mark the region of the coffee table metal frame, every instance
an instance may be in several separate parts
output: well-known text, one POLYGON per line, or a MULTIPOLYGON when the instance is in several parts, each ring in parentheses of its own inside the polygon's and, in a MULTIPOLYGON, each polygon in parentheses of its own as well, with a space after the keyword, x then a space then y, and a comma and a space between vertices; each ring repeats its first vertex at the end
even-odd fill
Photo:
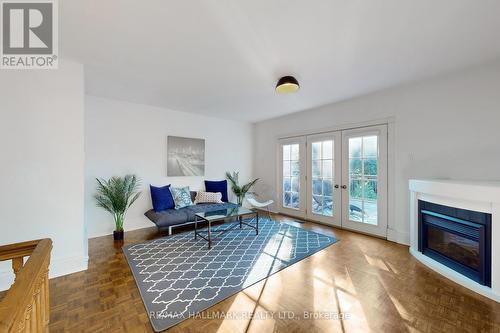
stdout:
POLYGON ((212 245, 212 233, 222 234, 230 231, 236 228, 238 225, 240 229, 245 225, 252 228, 256 230, 256 236, 258 235, 259 213, 255 210, 250 210, 250 213, 245 213, 233 216, 227 216, 221 217, 217 219, 207 219, 201 215, 195 213, 195 222, 194 220, 195 228, 195 232, 194 239, 197 239, 198 236, 208 242, 208 248, 210 249, 212 245), (220 230, 212 231, 211 226, 212 222, 220 222, 227 223, 226 220, 236 218, 239 220, 235 222, 227 222, 228 223, 234 223, 230 227, 220 230), (200 222, 206 222, 208 225, 208 229, 206 233, 207 237, 206 237, 199 230, 198 232, 197 224, 200 222), (254 215, 256 221, 255 225, 250 224, 243 221, 243 216, 254 215))

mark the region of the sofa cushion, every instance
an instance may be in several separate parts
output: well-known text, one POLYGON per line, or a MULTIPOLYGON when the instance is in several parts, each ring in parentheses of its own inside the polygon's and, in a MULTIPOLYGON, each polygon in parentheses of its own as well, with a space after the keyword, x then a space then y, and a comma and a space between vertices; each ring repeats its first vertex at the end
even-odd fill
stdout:
POLYGON ((207 212, 230 208, 237 207, 237 205, 233 203, 225 203, 221 204, 199 204, 179 209, 178 210, 172 209, 160 212, 156 212, 152 209, 146 212, 144 215, 159 227, 165 227, 182 224, 189 222, 193 222, 195 218, 195 214, 201 212, 207 212))
POLYGON ((211 181, 205 180, 205 188, 206 192, 220 192, 222 195, 222 201, 224 202, 228 202, 228 201, 227 180, 217 181, 211 181))
POLYGON ((222 194, 219 192, 210 192, 198 191, 195 200, 195 204, 204 203, 223 203, 222 198, 222 194))
POLYGON ((171 187, 170 190, 171 190, 173 199, 175 204, 175 208, 176 210, 193 205, 193 203, 191 199, 191 193, 190 195, 189 187, 175 188, 177 187, 171 187))
POLYGON ((155 212, 160 212, 165 210, 174 208, 175 205, 170 190, 170 184, 162 187, 157 187, 150 185, 150 190, 153 208, 155 212))
POLYGON ((173 209, 166 210, 161 212, 156 212, 152 209, 146 212, 145 215, 148 218, 159 227, 166 227, 174 225, 182 224, 188 222, 188 213, 187 208, 177 210, 173 209))

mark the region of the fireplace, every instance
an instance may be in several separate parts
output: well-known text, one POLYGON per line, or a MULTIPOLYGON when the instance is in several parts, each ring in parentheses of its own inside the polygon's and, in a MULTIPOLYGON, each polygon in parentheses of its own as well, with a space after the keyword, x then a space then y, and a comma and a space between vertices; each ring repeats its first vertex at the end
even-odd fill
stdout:
POLYGON ((456 208, 418 200, 418 251, 431 258, 443 264, 457 272, 483 285, 491 287, 491 214, 456 208))

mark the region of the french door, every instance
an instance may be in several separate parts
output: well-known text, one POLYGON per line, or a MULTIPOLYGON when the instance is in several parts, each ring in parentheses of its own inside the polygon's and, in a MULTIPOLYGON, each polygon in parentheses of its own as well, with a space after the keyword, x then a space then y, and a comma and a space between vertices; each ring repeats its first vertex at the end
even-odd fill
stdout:
POLYGON ((342 186, 343 190, 342 201, 342 227, 380 236, 385 237, 387 230, 387 125, 342 131, 342 186))
POLYGON ((306 217, 311 220, 314 220, 338 226, 341 226, 341 195, 340 191, 341 173, 341 160, 340 156, 341 146, 341 137, 340 132, 330 132, 332 133, 306 136, 307 158, 306 196, 307 204, 306 217))
POLYGON ((312 135, 280 140, 279 151, 280 169, 279 180, 280 211, 286 214, 379 236, 386 236, 387 220, 387 126, 381 125, 312 135))
POLYGON ((280 141, 279 157, 281 162, 279 167, 281 183, 279 194, 281 198, 280 203, 280 211, 288 215, 305 218, 306 206, 306 193, 305 189, 306 175, 306 160, 305 156, 306 150, 306 141, 305 137, 297 137, 299 138, 285 139, 280 141))

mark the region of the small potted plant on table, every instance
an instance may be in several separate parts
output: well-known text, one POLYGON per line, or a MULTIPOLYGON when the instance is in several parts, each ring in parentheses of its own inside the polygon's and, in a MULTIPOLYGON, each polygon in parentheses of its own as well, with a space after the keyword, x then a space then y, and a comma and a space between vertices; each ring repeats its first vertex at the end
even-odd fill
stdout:
POLYGON ((97 192, 94 197, 97 202, 97 206, 104 209, 114 216, 115 227, 115 231, 113 232, 114 240, 123 240, 124 233, 123 226, 127 210, 138 198, 142 192, 139 191, 140 184, 139 179, 134 175, 127 175, 123 177, 113 177, 107 180, 97 178, 97 192))
POLYGON ((231 184, 231 188, 237 198, 237 205, 242 206, 244 200, 247 193, 253 193, 248 191, 250 191, 250 190, 255 184, 259 179, 259 178, 253 180, 246 184, 242 186, 239 185, 239 174, 238 172, 234 172, 231 174, 230 172, 226 172, 226 176, 227 178, 231 184))

